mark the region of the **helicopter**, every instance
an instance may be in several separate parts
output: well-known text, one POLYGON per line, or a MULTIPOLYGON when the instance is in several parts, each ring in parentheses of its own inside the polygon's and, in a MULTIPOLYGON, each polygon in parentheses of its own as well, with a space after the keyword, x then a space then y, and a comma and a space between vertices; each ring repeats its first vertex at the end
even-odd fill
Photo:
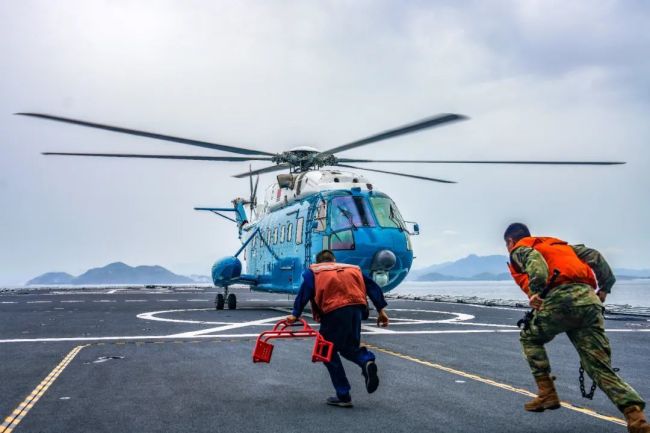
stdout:
POLYGON ((408 274, 413 263, 411 236, 419 235, 419 225, 403 218, 395 202, 364 176, 348 169, 375 172, 452 185, 455 181, 407 173, 350 165, 362 163, 496 164, 579 165, 613 165, 625 163, 615 161, 440 160, 386 160, 338 157, 339 153, 381 141, 468 119, 460 114, 439 114, 322 151, 307 145, 276 153, 154 133, 40 113, 14 113, 20 115, 206 148, 244 156, 214 156, 95 153, 43 152, 44 155, 217 161, 221 162, 264 161, 272 164, 265 167, 234 175, 235 179, 249 177, 249 199, 235 198, 230 207, 195 207, 199 211, 208 211, 236 223, 242 245, 234 254, 216 261, 210 273, 215 286, 224 290, 215 297, 215 309, 237 309, 237 297, 228 289, 235 285, 243 285, 257 291, 296 294, 300 288, 302 272, 314 262, 316 254, 325 248, 334 251, 338 261, 357 265, 386 292, 398 286, 408 274), (263 203, 258 204, 257 197, 260 175, 284 170, 266 190, 263 203), (247 265, 246 272, 242 273, 241 253, 247 265))

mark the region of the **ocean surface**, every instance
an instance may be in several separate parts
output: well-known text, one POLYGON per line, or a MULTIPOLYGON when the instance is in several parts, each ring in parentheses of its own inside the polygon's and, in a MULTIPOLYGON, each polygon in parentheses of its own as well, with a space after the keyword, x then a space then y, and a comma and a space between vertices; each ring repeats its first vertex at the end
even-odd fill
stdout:
MULTIPOLYGON (((468 282, 464 281, 436 282, 412 282, 406 281, 390 292, 396 294, 428 295, 471 296, 487 299, 515 300, 526 301, 526 297, 512 281, 474 281, 468 282)), ((618 281, 613 288, 611 293, 607 298, 605 304, 624 305, 635 307, 650 307, 650 279, 640 279, 638 280, 630 280, 618 281)))

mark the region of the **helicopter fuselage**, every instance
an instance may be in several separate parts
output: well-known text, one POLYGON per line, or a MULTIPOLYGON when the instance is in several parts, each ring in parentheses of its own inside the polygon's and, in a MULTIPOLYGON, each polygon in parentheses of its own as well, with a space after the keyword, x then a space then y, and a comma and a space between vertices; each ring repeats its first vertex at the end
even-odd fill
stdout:
POLYGON ((315 260, 315 256, 324 249, 330 249, 335 253, 337 261, 358 265, 363 273, 379 284, 385 292, 395 288, 408 274, 413 261, 409 230, 394 202, 385 194, 375 190, 365 178, 357 174, 334 171, 322 170, 298 174, 285 181, 279 175, 278 183, 270 186, 258 220, 241 225, 240 231, 247 271, 241 275, 241 264, 236 257, 228 257, 216 262, 212 270, 213 280, 216 286, 226 286, 239 283, 249 284, 253 290, 286 293, 297 293, 301 284, 301 275, 315 260))

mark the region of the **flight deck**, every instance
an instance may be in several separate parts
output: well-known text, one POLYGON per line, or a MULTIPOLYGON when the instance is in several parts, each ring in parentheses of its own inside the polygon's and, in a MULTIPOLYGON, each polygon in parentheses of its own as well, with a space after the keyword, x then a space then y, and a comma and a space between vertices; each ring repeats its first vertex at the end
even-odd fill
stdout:
MULTIPOLYGON (((381 385, 376 393, 367 395, 358 366, 343 361, 352 386, 353 409, 329 407, 323 401, 334 393, 324 366, 310 362, 313 340, 278 340, 270 364, 253 364, 251 355, 257 335, 291 312, 291 297, 238 290, 238 309, 216 311, 214 307, 215 288, 205 287, 143 287, 139 288, 95 288, 6 291, 0 294, 0 432, 260 432, 380 431, 501 432, 626 432, 622 416, 599 389, 592 401, 580 397, 577 354, 565 336, 560 336, 547 346, 563 408, 542 413, 526 413, 522 407, 536 389, 520 350, 516 325, 526 309, 438 302, 389 299, 390 328, 377 328, 372 320, 364 322, 362 340, 376 353, 381 385)), ((613 349, 613 363, 625 380, 649 399, 650 318, 630 315, 607 315, 606 325, 613 349)))

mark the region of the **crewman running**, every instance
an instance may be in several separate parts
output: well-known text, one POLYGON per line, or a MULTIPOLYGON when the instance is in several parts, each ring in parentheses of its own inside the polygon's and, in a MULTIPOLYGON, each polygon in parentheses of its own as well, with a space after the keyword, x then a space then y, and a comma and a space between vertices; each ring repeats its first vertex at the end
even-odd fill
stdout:
POLYGON ((611 349, 604 327, 603 303, 615 282, 615 278, 608 264, 599 252, 581 245, 569 245, 562 240, 546 237, 532 237, 527 226, 521 223, 513 223, 505 230, 504 237, 510 256, 509 266, 513 277, 529 298, 530 304, 536 311, 528 329, 521 330, 520 339, 523 351, 539 389, 538 396, 525 404, 525 410, 537 412, 560 408, 560 400, 554 386, 549 360, 544 346, 558 334, 565 332, 579 354, 582 367, 625 416, 630 433, 650 433, 650 426, 647 422, 643 411, 645 403, 639 394, 619 377, 611 366, 611 349), (541 299, 539 295, 549 282, 549 270, 557 270, 559 273, 545 299, 541 299))
POLYGON ((311 301, 312 312, 315 320, 320 321, 320 334, 327 340, 334 344, 334 352, 331 361, 325 364, 336 392, 336 396, 326 399, 327 404, 340 407, 352 407, 349 383, 339 354, 361 367, 368 393, 372 393, 377 389, 379 382, 374 354, 360 345, 361 320, 368 318, 367 295, 371 299, 378 313, 377 324, 383 327, 388 326, 389 319, 385 311, 387 305, 380 287, 372 280, 364 276, 358 266, 337 263, 333 251, 323 250, 316 257, 316 264, 312 264, 303 274, 303 282, 295 300, 292 314, 285 319, 292 324, 300 317, 307 302, 311 301))

